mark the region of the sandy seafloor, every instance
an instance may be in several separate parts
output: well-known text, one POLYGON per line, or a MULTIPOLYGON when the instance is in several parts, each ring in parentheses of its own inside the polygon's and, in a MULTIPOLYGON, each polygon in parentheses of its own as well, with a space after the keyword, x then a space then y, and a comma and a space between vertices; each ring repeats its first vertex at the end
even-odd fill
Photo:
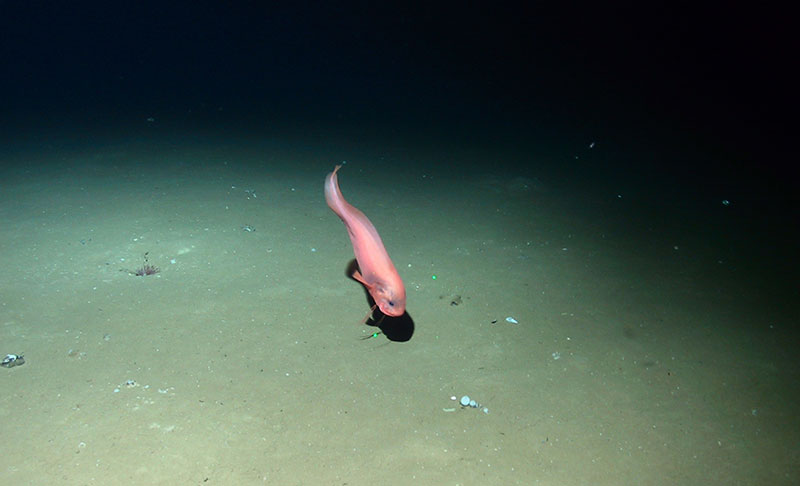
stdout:
POLYGON ((590 195, 567 180, 550 181, 546 174, 517 174, 493 170, 499 154, 416 147, 338 146, 334 143, 205 142, 188 138, 181 141, 92 143, 21 150, 5 155, 0 210, 3 273, 0 281, 0 354, 24 353, 25 365, 1 370, 0 475, 7 484, 205 484, 372 485, 798 484, 800 431, 797 416, 796 306, 762 285, 758 255, 748 255, 734 243, 747 235, 718 234, 701 224, 675 225, 637 196, 610 182, 590 195), (343 225, 325 205, 322 188, 325 174, 346 159, 339 179, 345 196, 374 222, 406 284, 414 332, 408 342, 391 341, 359 323, 367 311, 364 292, 343 273, 353 253, 343 225), (161 273, 140 278, 125 271, 141 266, 144 253, 161 273), (469 394, 489 410, 462 409, 449 397, 469 394))

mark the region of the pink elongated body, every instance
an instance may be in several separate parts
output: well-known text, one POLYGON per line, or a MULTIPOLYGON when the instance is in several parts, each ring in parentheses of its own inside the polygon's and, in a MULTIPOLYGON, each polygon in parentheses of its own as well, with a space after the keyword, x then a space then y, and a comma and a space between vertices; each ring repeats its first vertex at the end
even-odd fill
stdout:
POLYGON ((333 171, 327 175, 325 183, 325 196, 328 206, 336 213, 346 226, 360 271, 356 269, 352 276, 365 286, 379 308, 386 315, 396 317, 404 315, 406 298, 404 285, 396 269, 389 256, 375 227, 363 213, 345 200, 339 188, 337 172, 342 166, 337 164, 333 171))

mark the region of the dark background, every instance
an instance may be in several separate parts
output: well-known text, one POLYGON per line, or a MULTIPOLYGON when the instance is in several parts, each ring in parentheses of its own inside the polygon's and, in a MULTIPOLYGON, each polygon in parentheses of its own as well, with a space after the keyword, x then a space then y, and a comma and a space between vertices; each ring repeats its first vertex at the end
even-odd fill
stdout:
POLYGON ((730 3, 664 2, 341 2, 122 2, 1 2, 0 6, 1 140, 8 145, 39 145, 45 140, 84 140, 116 129, 134 134, 149 116, 172 130, 206 129, 223 133, 264 131, 277 124, 305 127, 366 127, 401 138, 492 146, 515 146, 572 166, 572 173, 591 177, 609 174, 657 179, 699 194, 709 185, 772 210, 793 207, 797 173, 788 121, 794 114, 796 77, 789 72, 797 53, 788 13, 768 5, 737 6, 730 3), (573 159, 579 151, 595 158, 573 159), (596 142, 596 152, 585 150, 590 142, 596 142))

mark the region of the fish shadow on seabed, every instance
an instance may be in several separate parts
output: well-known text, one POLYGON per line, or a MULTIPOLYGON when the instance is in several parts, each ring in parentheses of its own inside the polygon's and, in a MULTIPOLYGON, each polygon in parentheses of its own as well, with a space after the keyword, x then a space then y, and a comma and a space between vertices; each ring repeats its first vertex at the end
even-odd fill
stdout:
POLYGON ((374 300, 365 286, 352 277, 355 270, 359 269, 357 261, 354 259, 349 262, 345 272, 347 277, 361 285, 365 293, 369 308, 376 306, 371 316, 366 321, 366 325, 378 328, 390 341, 399 342, 405 342, 410 340, 413 335, 415 326, 413 320, 407 311, 402 315, 397 317, 393 317, 383 314, 375 304, 374 300))

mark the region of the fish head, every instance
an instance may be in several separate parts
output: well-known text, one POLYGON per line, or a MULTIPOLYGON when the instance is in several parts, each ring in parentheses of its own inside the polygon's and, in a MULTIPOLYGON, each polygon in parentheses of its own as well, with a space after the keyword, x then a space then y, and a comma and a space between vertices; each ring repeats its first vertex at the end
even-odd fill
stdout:
POLYGON ((406 301, 405 290, 402 284, 399 288, 388 285, 382 285, 376 287, 373 297, 381 312, 390 317, 401 317, 405 312, 405 307, 406 301))

